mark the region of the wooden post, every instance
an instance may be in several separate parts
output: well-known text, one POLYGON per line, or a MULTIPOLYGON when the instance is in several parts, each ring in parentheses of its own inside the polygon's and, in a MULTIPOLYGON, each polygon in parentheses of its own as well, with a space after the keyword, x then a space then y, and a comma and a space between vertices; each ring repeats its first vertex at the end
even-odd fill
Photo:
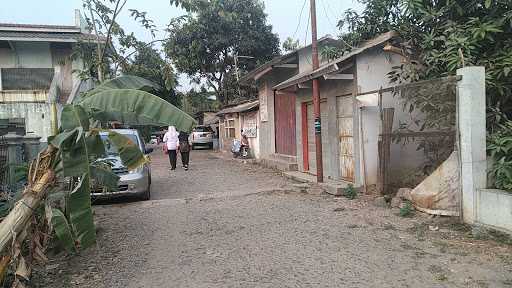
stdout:
POLYGON ((389 172, 390 156, 391 136, 393 124, 394 108, 383 108, 382 115, 382 132, 378 147, 379 159, 378 163, 379 163, 378 171, 377 190, 380 195, 386 194, 388 192, 389 178, 389 172))

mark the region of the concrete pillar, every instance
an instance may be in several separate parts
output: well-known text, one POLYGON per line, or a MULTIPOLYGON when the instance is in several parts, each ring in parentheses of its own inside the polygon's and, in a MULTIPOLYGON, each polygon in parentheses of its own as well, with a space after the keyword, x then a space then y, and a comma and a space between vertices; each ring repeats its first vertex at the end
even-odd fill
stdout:
POLYGON ((486 159, 486 114, 485 71, 485 67, 466 67, 457 70, 457 75, 462 76, 462 80, 458 81, 457 88, 457 122, 459 137, 458 141, 459 145, 462 201, 462 213, 464 222, 471 224, 478 220, 478 190, 486 187, 486 170, 487 166, 486 159))

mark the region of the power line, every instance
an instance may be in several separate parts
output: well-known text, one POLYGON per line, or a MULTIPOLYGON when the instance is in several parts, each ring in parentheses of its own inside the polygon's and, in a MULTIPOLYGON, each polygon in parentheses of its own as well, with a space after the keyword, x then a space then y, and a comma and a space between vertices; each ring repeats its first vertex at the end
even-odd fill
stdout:
POLYGON ((324 1, 320 0, 318 1, 321 3, 323 10, 324 13, 328 21, 334 30, 336 30, 336 24, 335 26, 333 22, 332 22, 330 17, 329 16, 327 11, 326 6, 324 3, 325 0, 324 1))
POLYGON ((304 43, 304 46, 307 46, 307 39, 309 30, 311 15, 311 10, 308 14, 308 18, 306 27, 306 31, 304 43))
POLYGON ((292 38, 295 39, 297 33, 301 25, 303 12, 306 5, 307 0, 304 0, 301 10, 298 20, 298 23, 295 31, 292 38))
MULTIPOLYGON (((327 12, 326 5, 325 7, 324 2, 325 1, 329 1, 327 0, 321 1, 323 0, 319 0, 323 8, 324 13, 328 21, 331 25, 336 31, 336 25, 334 25, 329 16, 327 12)), ((344 37, 339 37, 340 40, 346 45, 352 49, 354 48, 353 46, 346 42, 343 38, 344 37)), ((328 5, 330 4, 327 2, 327 6, 328 5)), ((330 6, 329 7, 330 9, 330 6)))

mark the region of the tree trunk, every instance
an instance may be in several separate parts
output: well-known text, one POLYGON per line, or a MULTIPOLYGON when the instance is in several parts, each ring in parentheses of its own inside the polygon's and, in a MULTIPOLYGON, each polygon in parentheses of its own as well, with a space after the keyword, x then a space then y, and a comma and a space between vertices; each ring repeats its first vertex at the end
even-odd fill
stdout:
POLYGON ((30 166, 29 181, 30 184, 24 189, 21 200, 17 201, 14 207, 6 217, 0 223, 0 253, 11 247, 13 239, 17 237, 27 226, 33 214, 47 193, 48 189, 55 179, 55 175, 50 166, 54 159, 56 149, 51 145, 44 151, 39 154, 37 159, 32 162, 30 166))

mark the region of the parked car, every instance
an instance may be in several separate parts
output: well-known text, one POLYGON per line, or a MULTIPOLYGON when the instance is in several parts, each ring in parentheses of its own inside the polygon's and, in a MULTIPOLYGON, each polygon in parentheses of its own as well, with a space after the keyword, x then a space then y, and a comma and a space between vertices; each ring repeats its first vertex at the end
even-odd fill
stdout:
POLYGON ((160 144, 159 143, 157 136, 153 136, 155 135, 151 136, 149 144, 156 145, 160 144))
POLYGON ((206 146, 210 148, 211 149, 213 149, 213 144, 214 132, 210 126, 196 126, 193 130, 190 136, 190 141, 193 149, 198 146, 206 146))
MULTIPOLYGON (((115 146, 110 143, 108 136, 108 132, 100 132, 100 137, 104 140, 107 157, 99 160, 107 160, 112 166, 112 171, 120 177, 118 188, 114 191, 110 191, 103 187, 93 187, 90 195, 94 198, 112 198, 118 196, 134 196, 144 200, 150 200, 151 176, 151 168, 149 163, 146 163, 142 166, 134 170, 129 171, 122 163, 120 156, 115 146)), ((137 130, 131 129, 114 129, 114 131, 127 137, 137 145, 144 154, 150 154, 153 150, 153 148, 146 148, 137 130)))

